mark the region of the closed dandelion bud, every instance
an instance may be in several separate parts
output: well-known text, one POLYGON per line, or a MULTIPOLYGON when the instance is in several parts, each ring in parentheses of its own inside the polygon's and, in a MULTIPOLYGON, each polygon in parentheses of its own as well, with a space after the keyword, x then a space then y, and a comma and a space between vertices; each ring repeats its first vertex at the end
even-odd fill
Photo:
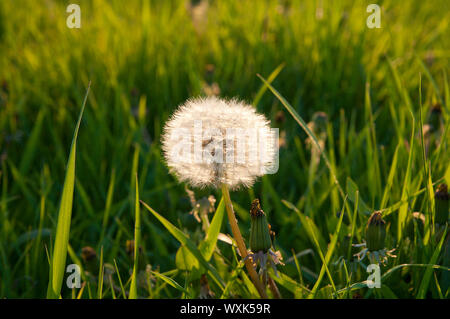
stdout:
POLYGON ((255 199, 252 203, 250 212, 251 216, 250 242, 250 250, 255 253, 261 251, 265 253, 271 248, 272 244, 269 227, 266 216, 260 206, 259 200, 255 199))
POLYGON ((366 229, 366 235, 367 247, 369 251, 375 251, 382 250, 385 246, 386 229, 385 222, 382 218, 380 211, 375 211, 370 217, 367 224, 366 229))
POLYGON ((449 213, 450 194, 448 193, 448 189, 446 184, 440 184, 437 189, 435 193, 435 222, 439 224, 444 224, 447 222, 449 213))

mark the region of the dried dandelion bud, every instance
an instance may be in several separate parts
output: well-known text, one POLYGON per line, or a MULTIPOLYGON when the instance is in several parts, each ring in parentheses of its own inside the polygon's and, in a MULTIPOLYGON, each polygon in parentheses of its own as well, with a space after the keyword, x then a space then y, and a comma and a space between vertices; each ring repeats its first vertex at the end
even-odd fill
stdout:
POLYGON ((89 246, 86 246, 82 248, 81 258, 82 256, 83 261, 88 262, 96 258, 97 257, 95 249, 89 246))
POLYGON ((270 233, 271 232, 267 221, 266 216, 260 206, 259 200, 255 199, 252 203, 250 212, 251 216, 250 242, 250 250, 255 253, 261 251, 265 253, 271 248, 272 244, 270 233))
POLYGON ((366 235, 367 247, 369 251, 377 251, 381 250, 385 248, 385 241, 386 233, 385 222, 382 218, 381 211, 375 211, 369 218, 366 228, 366 235))
POLYGON ((448 193, 448 189, 446 184, 440 184, 437 189, 435 193, 435 222, 439 224, 444 224, 447 222, 449 214, 450 194, 448 193))
POLYGON ((406 233, 410 238, 414 238, 415 232, 415 224, 417 225, 419 233, 423 236, 424 232, 425 219, 425 215, 419 212, 412 212, 408 217, 406 229, 406 233))
MULTIPOLYGON (((324 142, 326 139, 327 135, 328 115, 324 112, 319 111, 314 113, 311 120, 307 125, 310 130, 316 135, 319 140, 324 142)), ((311 146, 313 142, 312 141, 309 137, 306 139, 306 143, 311 146)))
POLYGON ((134 240, 126 240, 126 252, 129 256, 133 257, 134 255, 134 240))
POLYGON ((82 247, 81 256, 85 266, 84 267, 87 272, 91 274, 95 274, 98 270, 98 266, 97 255, 95 249, 89 246, 82 247))
POLYGON ((211 299, 215 297, 215 296, 214 292, 210 289, 207 277, 205 274, 202 274, 201 278, 200 279, 200 293, 199 298, 202 299, 211 299))
MULTIPOLYGON (((134 254, 135 244, 134 240, 126 240, 125 247, 126 253, 131 257, 129 258, 134 258, 134 254)), ((139 246, 139 253, 142 253, 142 246, 139 246)))
POLYGON ((218 188, 225 184, 231 189, 236 189, 242 186, 250 187, 259 176, 274 173, 278 170, 278 129, 273 129, 269 127, 270 122, 264 116, 256 112, 255 108, 237 100, 223 100, 216 97, 210 97, 189 100, 179 107, 165 125, 162 140, 162 148, 166 162, 170 170, 180 181, 187 182, 194 187, 211 187, 218 188))

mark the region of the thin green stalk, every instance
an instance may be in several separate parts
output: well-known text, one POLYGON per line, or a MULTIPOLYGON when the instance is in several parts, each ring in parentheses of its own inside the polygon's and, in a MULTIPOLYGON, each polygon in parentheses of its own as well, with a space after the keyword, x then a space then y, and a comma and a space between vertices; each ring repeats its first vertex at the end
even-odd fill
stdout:
POLYGON ((135 231, 134 254, 134 263, 132 277, 131 285, 130 286, 129 299, 137 299, 137 278, 139 258, 140 232, 141 233, 140 211, 138 183, 137 173, 136 175, 135 184, 135 231))

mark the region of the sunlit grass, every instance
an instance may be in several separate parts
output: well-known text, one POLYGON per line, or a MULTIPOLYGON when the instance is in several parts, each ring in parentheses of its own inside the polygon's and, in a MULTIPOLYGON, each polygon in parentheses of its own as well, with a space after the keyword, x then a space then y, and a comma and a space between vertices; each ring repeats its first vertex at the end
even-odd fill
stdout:
POLYGON ((23 1, 0 1, 0 297, 15 298, 108 298, 197 298, 203 294, 216 298, 258 298, 230 235, 221 192, 195 189, 196 202, 212 194, 216 198, 215 211, 197 222, 186 189, 171 176, 162 160, 160 138, 162 127, 176 105, 193 96, 217 93, 225 97, 237 96, 252 104, 281 130, 280 168, 277 174, 262 177, 252 189, 232 193, 233 205, 243 237, 248 241, 250 225, 249 210, 252 199, 258 198, 276 235, 274 245, 282 254, 286 265, 278 267, 279 277, 273 276, 284 298, 448 298, 450 281, 447 227, 434 224, 433 193, 439 183, 450 183, 450 142, 449 35, 450 11, 448 1, 420 2, 382 1, 382 29, 367 29, 366 24, 368 1, 263 1, 255 3, 240 1, 214 1, 204 8, 191 6, 189 1, 81 1, 82 29, 67 29, 65 3, 58 1, 23 1), (387 223, 387 248, 395 248, 397 257, 381 267, 382 288, 367 289, 367 261, 357 262, 353 256, 359 250, 351 245, 364 242, 366 221, 373 210, 381 210, 387 223), (82 288, 67 289, 65 267, 72 263, 82 266, 82 288), (326 113, 328 121, 318 130, 311 128, 311 120, 318 111, 326 113), (82 255, 82 248, 89 246, 97 253, 89 259, 82 255), (442 109, 437 121, 432 111, 438 104, 442 109), (412 217, 414 211, 424 215, 424 223, 412 217), (422 131, 422 126, 434 125, 434 131, 422 131), (84 94, 90 80, 92 84, 89 94, 84 94), (82 128, 78 133, 82 113, 82 128))

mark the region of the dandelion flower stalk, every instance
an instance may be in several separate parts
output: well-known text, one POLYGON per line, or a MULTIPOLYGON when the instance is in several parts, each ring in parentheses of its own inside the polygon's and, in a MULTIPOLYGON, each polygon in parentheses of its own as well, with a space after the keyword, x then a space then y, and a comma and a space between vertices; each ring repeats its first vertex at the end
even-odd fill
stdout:
POLYGON ((253 283, 257 289, 261 297, 267 299, 267 295, 263 286, 260 280, 251 260, 247 256, 247 249, 244 241, 238 226, 227 185, 223 183, 222 187, 222 191, 225 203, 225 205, 233 236, 235 240, 239 250, 240 254, 244 261, 247 270, 253 283))
POLYGON ((281 299, 282 297, 276 284, 272 277, 269 276, 268 279, 269 287, 272 292, 272 293, 276 299, 281 299))

